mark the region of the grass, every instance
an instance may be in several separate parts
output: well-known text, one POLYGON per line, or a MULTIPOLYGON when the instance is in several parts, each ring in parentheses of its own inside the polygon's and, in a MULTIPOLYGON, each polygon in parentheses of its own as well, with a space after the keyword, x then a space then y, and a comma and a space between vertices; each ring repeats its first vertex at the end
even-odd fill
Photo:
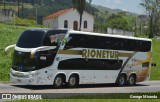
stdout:
POLYGON ((19 26, 7 25, 0 23, 0 45, 1 43, 0 50, 0 59, 1 57, 0 64, 0 81, 9 81, 9 74, 11 66, 12 60, 12 56, 13 50, 6 54, 7 53, 4 53, 5 46, 6 48, 9 45, 15 44, 17 42, 18 38, 23 31, 24 30, 29 27, 23 26, 19 26))
POLYGON ((151 72, 151 80, 160 80, 160 39, 155 39, 155 38, 152 40, 153 44, 153 48, 152 61, 154 63, 156 63, 156 67, 152 67, 151 72))
POLYGON ((14 28, 13 26, 6 26, 8 27, 4 26, 6 25, 0 24, 0 41, 1 45, 0 50, 0 59, 1 57, 0 64, 0 80, 3 81, 8 81, 9 79, 9 75, 11 64, 12 52, 14 51, 9 52, 11 53, 5 54, 4 51, 5 47, 9 46, 7 45, 15 44, 20 34, 25 28, 23 27, 14 28))

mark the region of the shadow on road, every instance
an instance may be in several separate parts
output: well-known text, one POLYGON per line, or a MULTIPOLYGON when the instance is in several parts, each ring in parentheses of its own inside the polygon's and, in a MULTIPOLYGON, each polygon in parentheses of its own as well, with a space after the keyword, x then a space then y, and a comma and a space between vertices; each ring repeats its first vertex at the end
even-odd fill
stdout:
MULTIPOLYGON (((40 86, 34 85, 11 85, 16 87, 23 88, 33 90, 38 90, 53 89, 57 89, 55 88, 51 85, 38 85, 40 86)), ((108 88, 119 87, 114 84, 81 84, 83 85, 79 85, 76 89, 85 88, 108 88)), ((123 86, 126 87, 135 87, 144 86, 148 86, 150 85, 140 84, 136 84, 136 86, 123 86)), ((68 85, 64 85, 61 89, 70 89, 66 86, 68 85)))

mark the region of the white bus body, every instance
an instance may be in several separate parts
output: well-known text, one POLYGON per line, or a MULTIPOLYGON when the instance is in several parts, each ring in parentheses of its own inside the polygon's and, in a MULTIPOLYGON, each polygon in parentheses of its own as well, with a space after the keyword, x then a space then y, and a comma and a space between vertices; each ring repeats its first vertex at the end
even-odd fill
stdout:
POLYGON ((66 83, 70 87, 75 87, 79 84, 86 84, 109 83, 116 83, 120 86, 129 85, 134 85, 138 82, 141 82, 149 78, 150 74, 151 66, 151 46, 152 40, 148 39, 129 37, 114 35, 85 32, 66 30, 37 29, 28 29, 22 33, 17 43, 14 47, 15 48, 12 66, 10 73, 11 83, 18 85, 53 85, 58 88, 62 87, 62 85, 66 83))

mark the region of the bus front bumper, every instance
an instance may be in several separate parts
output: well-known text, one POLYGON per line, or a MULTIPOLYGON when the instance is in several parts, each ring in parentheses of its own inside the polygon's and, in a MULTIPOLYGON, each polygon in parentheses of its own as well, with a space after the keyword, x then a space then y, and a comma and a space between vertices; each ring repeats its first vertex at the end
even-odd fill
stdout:
POLYGON ((16 77, 11 74, 10 75, 10 83, 13 85, 37 85, 36 77, 35 79, 34 77, 26 78, 16 77))

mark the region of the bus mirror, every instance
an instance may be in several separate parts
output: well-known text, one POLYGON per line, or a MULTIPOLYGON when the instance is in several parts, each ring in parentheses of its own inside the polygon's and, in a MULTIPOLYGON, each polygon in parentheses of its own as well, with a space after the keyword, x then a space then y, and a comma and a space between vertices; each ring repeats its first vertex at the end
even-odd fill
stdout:
POLYGON ((10 49, 15 47, 16 45, 15 43, 14 45, 10 45, 5 48, 5 53, 10 49))
MULTIPOLYGON (((44 47, 40 47, 34 48, 31 52, 31 58, 34 58, 35 54, 38 50, 40 50, 48 48, 48 46, 42 46, 44 47)), ((52 47, 56 48, 56 46, 54 46, 52 47)))

